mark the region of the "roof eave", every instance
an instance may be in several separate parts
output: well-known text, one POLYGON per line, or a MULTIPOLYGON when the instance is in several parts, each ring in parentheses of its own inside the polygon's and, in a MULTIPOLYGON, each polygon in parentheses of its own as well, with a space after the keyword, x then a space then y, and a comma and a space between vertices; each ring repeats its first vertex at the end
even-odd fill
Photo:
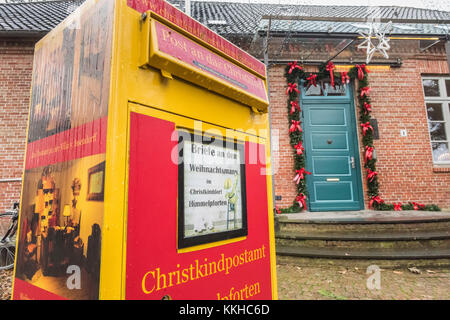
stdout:
MULTIPOLYGON (((283 37, 288 35, 293 38, 329 38, 352 39, 362 36, 358 33, 340 33, 318 32, 304 32, 282 31, 272 31, 271 29, 270 34, 271 37, 283 37)), ((415 38, 438 38, 441 40, 446 40, 447 35, 443 34, 436 34, 414 33, 392 33, 387 36, 390 37, 415 38)), ((268 31, 264 30, 259 30, 258 32, 260 36, 266 36, 268 31)))
MULTIPOLYGON (((367 17, 345 17, 323 16, 312 16, 278 15, 262 15, 261 20, 277 20, 300 21, 312 21, 335 22, 344 22, 363 23, 367 23, 370 19, 367 17)), ((410 24, 450 24, 450 19, 410 19, 402 18, 404 19, 388 18, 375 18, 377 23, 386 23, 393 22, 391 23, 410 24)))
POLYGON ((50 30, 44 31, 37 31, 15 30, 0 30, 0 37, 1 39, 16 40, 37 40, 45 36, 50 30))

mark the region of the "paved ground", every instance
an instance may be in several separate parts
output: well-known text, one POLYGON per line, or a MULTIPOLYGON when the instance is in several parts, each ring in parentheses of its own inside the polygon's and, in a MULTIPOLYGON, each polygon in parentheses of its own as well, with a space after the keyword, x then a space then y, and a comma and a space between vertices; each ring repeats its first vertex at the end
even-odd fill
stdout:
MULTIPOLYGON (((418 269, 421 274, 413 273, 407 269, 387 270, 380 269, 380 289, 368 290, 367 285, 367 280, 370 275, 366 275, 366 268, 361 268, 332 266, 300 267, 290 264, 281 264, 277 265, 279 299, 286 300, 353 299, 368 299, 399 300, 422 299, 426 300, 437 299, 450 300, 450 269, 418 269)), ((0 271, 0 300, 5 300, 10 298, 12 271, 0 271)), ((376 286, 376 282, 370 282, 376 286)))
POLYGON ((0 300, 6 300, 10 299, 11 288, 12 284, 13 271, 12 270, 8 271, 4 271, 0 270, 0 300))
POLYGON ((314 300, 329 299, 373 300, 450 300, 450 269, 410 269, 385 269, 380 269, 380 290, 376 289, 377 281, 368 281, 373 290, 367 288, 367 279, 375 274, 366 274, 367 268, 356 267, 324 266, 300 267, 290 264, 279 264, 277 268, 279 300, 314 300))

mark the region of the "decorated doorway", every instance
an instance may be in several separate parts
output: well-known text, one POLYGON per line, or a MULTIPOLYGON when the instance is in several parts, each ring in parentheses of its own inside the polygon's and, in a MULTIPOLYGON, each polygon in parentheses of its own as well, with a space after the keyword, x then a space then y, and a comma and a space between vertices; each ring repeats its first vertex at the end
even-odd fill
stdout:
POLYGON ((355 108, 353 102, 352 87, 348 85, 337 85, 333 88, 328 82, 322 85, 306 86, 300 85, 301 89, 300 101, 302 106, 301 119, 304 127, 303 140, 306 158, 305 162, 307 171, 311 172, 306 182, 309 193, 309 211, 360 210, 364 208, 364 204, 362 186, 357 133, 356 129, 355 108))

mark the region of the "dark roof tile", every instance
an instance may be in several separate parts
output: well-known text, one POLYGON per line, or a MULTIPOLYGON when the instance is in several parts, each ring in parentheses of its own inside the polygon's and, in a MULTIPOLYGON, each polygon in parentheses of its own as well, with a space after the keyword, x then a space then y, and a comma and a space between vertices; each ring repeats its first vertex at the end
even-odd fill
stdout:
POLYGON ((24 3, 18 3, 0 4, 0 31, 6 32, 9 31, 27 31, 31 32, 36 31, 50 31, 70 14, 69 7, 78 6, 82 4, 85 0, 59 0, 61 1, 56 1, 24 3))
MULTIPOLYGON (((431 24, 420 24, 420 20, 443 21, 450 21, 450 12, 407 7, 376 7, 354 6, 328 6, 306 5, 288 5, 220 2, 206 2, 194 1, 192 5, 192 16, 202 23, 206 24, 213 30, 221 34, 233 33, 242 34, 253 34, 261 30, 264 23, 262 16, 275 15, 287 17, 292 16, 299 17, 303 16, 308 17, 330 18, 363 19, 375 18, 386 19, 399 19, 418 20, 409 22, 406 26, 415 30, 394 28, 393 32, 401 34, 421 33, 430 34, 446 34, 445 29, 435 27, 431 24), (213 20, 218 18, 228 21, 228 25, 220 25, 208 24, 208 20, 213 20)), ((362 30, 348 22, 286 20, 272 21, 272 28, 277 31, 314 32, 325 32, 331 28, 334 33, 357 33, 362 30)), ((172 0, 169 2, 179 2, 179 0, 172 0)))

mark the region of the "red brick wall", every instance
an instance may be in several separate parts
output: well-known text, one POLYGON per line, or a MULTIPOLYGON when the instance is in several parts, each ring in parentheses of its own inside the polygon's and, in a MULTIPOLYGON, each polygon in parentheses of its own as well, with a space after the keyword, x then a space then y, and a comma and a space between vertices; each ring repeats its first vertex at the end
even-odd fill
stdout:
MULTIPOLYGON (((291 206, 296 195, 296 188, 295 184, 292 180, 294 176, 294 163, 293 152, 289 142, 289 138, 288 131, 289 127, 288 122, 287 97, 285 93, 286 89, 286 80, 284 76, 284 66, 278 65, 269 69, 270 96, 271 116, 271 129, 272 133, 278 132, 278 152, 273 152, 272 158, 273 158, 275 173, 274 178, 275 194, 282 197, 282 201, 276 201, 277 207, 287 207, 291 206)), ((272 138, 275 140, 276 136, 272 138)))
POLYGON ((29 99, 31 81, 33 58, 34 44, 29 44, 5 42, 0 42, 0 212, 12 208, 12 203, 20 201, 20 194, 21 182, 2 182, 1 179, 16 179, 22 177, 23 160, 25 149, 27 122, 28 117, 29 99))
MULTIPOLYGON (((427 203, 435 203, 444 208, 450 208, 450 169, 439 169, 433 167, 423 95, 421 87, 421 74, 449 74, 446 60, 406 60, 401 68, 383 71, 377 70, 370 73, 369 78, 372 89, 373 118, 378 119, 380 139, 375 141, 378 159, 377 167, 379 172, 380 194, 388 202, 400 202, 417 201, 427 203), (400 129, 407 129, 408 137, 400 137, 400 129)), ((0 44, 0 179, 10 179, 21 178, 25 145, 33 55, 33 44, 4 43, 0 44)), ((287 98, 285 94, 286 82, 284 76, 284 65, 274 65, 269 71, 271 107, 272 111, 272 130, 279 132, 279 150, 274 160, 277 171, 275 175, 275 193, 282 196, 282 200, 276 202, 279 207, 291 206, 297 190, 292 179, 294 175, 292 150, 289 144, 287 109, 287 98)), ((20 182, 0 182, 0 212, 11 207, 12 203, 20 200, 20 182)))
POLYGON ((450 208, 450 168, 445 169, 435 168, 433 164, 424 98, 421 78, 423 74, 449 74, 447 60, 405 60, 401 68, 383 72, 379 71, 370 73, 369 78, 372 89, 371 95, 373 108, 372 116, 378 120, 380 139, 374 142, 377 153, 377 169, 379 173, 380 189, 380 196, 388 202, 402 201, 400 202, 416 201, 427 203, 434 203, 444 208, 450 208), (407 129, 407 137, 400 137, 400 129, 407 129))
MULTIPOLYGON (((377 167, 380 186, 380 195, 387 203, 415 201, 429 204, 433 203, 445 208, 450 208, 450 168, 435 168, 433 165, 424 99, 421 83, 421 74, 449 74, 447 60, 405 60, 401 68, 392 68, 388 70, 373 70, 369 75, 373 110, 372 117, 378 120, 380 139, 374 141, 378 160, 377 167), (400 137, 400 129, 407 129, 408 137, 400 137)), ((291 205, 296 194, 295 184, 292 180, 294 175, 293 164, 293 152, 289 144, 287 110, 286 81, 284 77, 284 65, 275 65, 269 69, 270 93, 272 117, 272 130, 279 130, 279 149, 278 156, 274 159, 278 166, 278 171, 275 175, 275 195, 282 195, 282 200, 275 203, 280 207, 287 207, 291 205)), ((364 194, 366 195, 365 171, 363 177, 364 194)), ((363 148, 361 147, 361 162, 363 158, 363 148)), ((359 132, 360 147, 362 145, 361 136, 359 132)), ((365 198, 365 206, 368 207, 368 202, 365 198)))

